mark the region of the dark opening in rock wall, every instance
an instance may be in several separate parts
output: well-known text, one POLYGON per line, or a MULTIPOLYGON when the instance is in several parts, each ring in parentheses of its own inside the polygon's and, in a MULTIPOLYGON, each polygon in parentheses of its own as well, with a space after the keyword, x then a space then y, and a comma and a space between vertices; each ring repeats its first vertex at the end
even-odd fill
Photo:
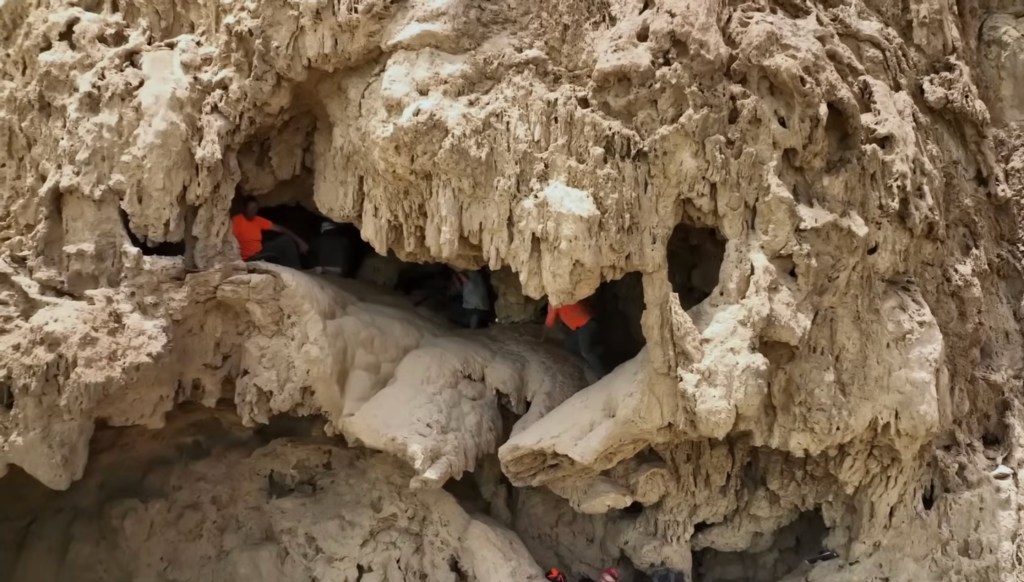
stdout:
POLYGON ((711 294, 718 283, 719 273, 725 250, 725 242, 715 229, 699 228, 680 224, 674 230, 667 247, 669 277, 673 290, 679 295, 682 306, 687 309, 696 305, 705 299, 711 294))

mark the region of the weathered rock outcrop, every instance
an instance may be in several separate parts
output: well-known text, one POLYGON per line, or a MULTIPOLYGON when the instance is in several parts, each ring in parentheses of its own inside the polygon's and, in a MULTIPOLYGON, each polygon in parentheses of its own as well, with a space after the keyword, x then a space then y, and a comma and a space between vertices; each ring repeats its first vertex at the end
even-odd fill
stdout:
POLYGON ((135 429, 101 434, 95 443, 97 452, 87 474, 70 495, 46 495, 22 476, 1 485, 6 498, 19 497, 24 504, 5 506, 0 512, 5 534, 20 534, 0 551, 12 579, 129 580, 133 579, 330 580, 489 579, 543 580, 532 557, 515 535, 485 516, 470 516, 447 491, 409 491, 405 486, 409 471, 400 462, 384 455, 344 448, 291 426, 291 438, 278 438, 271 430, 255 435, 225 415, 193 412, 176 415, 168 428, 150 433, 135 429))
MULTIPOLYGON (((616 561, 628 575, 665 565, 706 580, 1010 579, 1024 566, 1016 476, 990 476, 997 464, 1018 470, 1022 381, 1020 197, 1024 190, 1023 11, 1010 0, 846 0, 612 0, 586 1, 360 0, 242 3, 91 0, 13 0, 0 5, 0 355, 0 468, 14 464, 46 485, 80 498, 94 425, 159 427, 177 404, 230 402, 245 426, 265 425, 278 415, 322 416, 332 444, 271 446, 251 459, 231 457, 240 479, 216 484, 232 503, 204 505, 206 521, 254 499, 259 468, 310 456, 338 456, 340 466, 303 469, 345 486, 274 515, 277 523, 297 523, 325 508, 357 504, 358 489, 376 490, 422 524, 445 483, 470 483, 509 532, 460 515, 444 527, 430 522, 413 534, 447 539, 439 548, 401 549, 400 574, 374 568, 374 576, 438 576, 448 555, 473 566, 446 577, 521 580, 526 556, 503 567, 457 539, 517 548, 578 574, 616 561), (352 223, 381 256, 492 270, 504 321, 528 322, 542 296, 555 304, 588 297, 602 284, 636 272, 642 284, 644 350, 590 386, 576 360, 538 339, 529 323, 462 332, 374 286, 239 261, 227 213, 239 187, 269 203, 296 202, 336 221, 352 223), (407 475, 383 456, 341 449, 341 439, 404 459, 407 475), (183 242, 183 256, 152 256, 145 245, 183 242), (804 560, 825 547, 840 559, 809 565, 804 560)), ((342 569, 289 570, 303 551, 284 538, 246 551, 279 576, 358 577, 357 557, 359 541, 384 535, 358 529, 329 551, 342 569)), ((165 576, 249 578, 212 554, 165 576)), ((322 547, 341 533, 300 527, 322 547)))

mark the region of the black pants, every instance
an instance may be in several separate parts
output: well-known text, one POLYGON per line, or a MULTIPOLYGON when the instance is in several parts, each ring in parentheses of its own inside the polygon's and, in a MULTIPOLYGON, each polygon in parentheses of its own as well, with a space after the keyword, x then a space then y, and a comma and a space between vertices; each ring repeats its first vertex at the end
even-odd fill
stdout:
POLYGON ((302 269, 301 260, 297 245, 294 241, 285 236, 279 236, 265 242, 261 251, 255 255, 251 256, 247 261, 263 261, 288 267, 295 269, 302 269))
POLYGON ((451 306, 448 319, 454 324, 471 329, 478 329, 486 326, 488 321, 489 312, 485 310, 461 307, 461 303, 451 306))
POLYGON ((316 266, 336 269, 342 277, 355 277, 355 250, 352 242, 336 229, 334 229, 321 235, 314 243, 313 257, 316 266))
POLYGON ((566 349, 578 353, 592 370, 601 378, 606 374, 602 360, 602 351, 598 337, 599 329, 596 321, 592 319, 584 325, 569 334, 565 342, 566 349))

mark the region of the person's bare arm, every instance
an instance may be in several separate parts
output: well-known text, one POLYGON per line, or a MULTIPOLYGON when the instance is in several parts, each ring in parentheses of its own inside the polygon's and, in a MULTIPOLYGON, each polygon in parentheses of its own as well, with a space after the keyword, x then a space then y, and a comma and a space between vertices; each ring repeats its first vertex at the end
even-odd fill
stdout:
POLYGON ((288 229, 277 224, 273 224, 271 228, 272 231, 283 234, 290 237, 297 245, 301 253, 305 253, 308 252, 309 248, 308 244, 300 237, 288 229))

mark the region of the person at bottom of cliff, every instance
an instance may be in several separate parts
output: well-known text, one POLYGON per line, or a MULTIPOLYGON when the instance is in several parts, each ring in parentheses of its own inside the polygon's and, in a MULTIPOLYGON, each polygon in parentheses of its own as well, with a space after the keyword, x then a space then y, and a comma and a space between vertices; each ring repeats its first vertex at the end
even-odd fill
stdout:
POLYGON ((599 578, 599 582, 619 582, 620 578, 619 572, 616 568, 612 567, 608 567, 603 570, 599 578))
POLYGON ((456 318, 457 322, 471 329, 475 329, 483 327, 487 320, 490 310, 490 301, 486 281, 479 270, 466 272, 455 271, 453 275, 453 283, 461 292, 461 311, 456 318))
POLYGON ((599 379, 605 375, 604 367, 601 357, 601 350, 598 338, 598 325, 589 308, 581 302, 556 307, 549 304, 545 325, 545 329, 552 328, 559 320, 569 328, 570 334, 566 340, 566 348, 579 354, 599 379))
POLYGON ((246 196, 243 200, 242 212, 233 216, 231 220, 232 230, 239 244, 241 258, 245 261, 264 261, 297 269, 301 268, 300 253, 306 253, 309 247, 301 238, 286 228, 275 224, 257 214, 259 206, 254 197, 246 196), (283 235, 263 243, 263 231, 271 231, 283 235))

